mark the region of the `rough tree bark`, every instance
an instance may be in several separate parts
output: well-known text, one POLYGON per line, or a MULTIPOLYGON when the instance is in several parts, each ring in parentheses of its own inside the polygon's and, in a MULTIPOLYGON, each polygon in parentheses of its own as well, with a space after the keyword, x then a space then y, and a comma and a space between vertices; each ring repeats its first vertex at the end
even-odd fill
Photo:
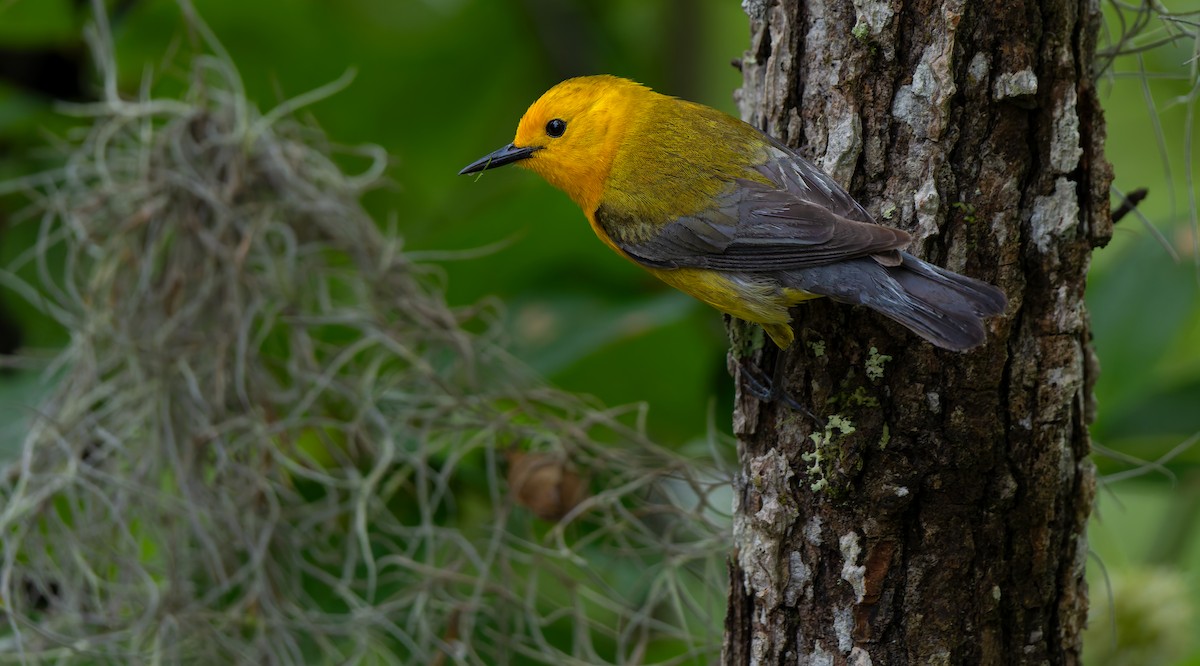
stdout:
POLYGON ((760 346, 752 328, 733 323, 736 346, 769 369, 776 360, 785 364, 788 392, 827 421, 825 429, 784 407, 740 395, 735 420, 742 470, 735 483, 735 540, 724 659, 726 664, 1077 664, 1087 605, 1085 526, 1095 491, 1087 436, 1096 374, 1083 298, 1090 251, 1110 238, 1108 195, 1111 172, 1102 152, 1105 127, 1090 72, 1100 12, 1094 0, 745 0, 753 35, 740 99, 745 119, 794 146, 837 178, 881 221, 914 232, 916 255, 1001 286, 1011 299, 1007 315, 991 320, 988 345, 964 355, 935 349, 877 314, 838 304, 815 302, 796 308, 797 343, 784 355, 760 346))

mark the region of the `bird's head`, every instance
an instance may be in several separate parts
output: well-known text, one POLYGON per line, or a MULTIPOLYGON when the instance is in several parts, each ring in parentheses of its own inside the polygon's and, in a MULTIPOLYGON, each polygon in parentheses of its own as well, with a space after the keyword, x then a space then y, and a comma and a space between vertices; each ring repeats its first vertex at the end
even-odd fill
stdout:
POLYGON ((551 184, 564 191, 586 211, 594 210, 603 193, 604 185, 626 131, 634 119, 632 115, 639 102, 658 96, 647 88, 629 80, 611 76, 587 76, 567 80, 552 88, 530 106, 521 119, 513 142, 468 165, 459 174, 469 174, 508 164, 515 164, 535 171, 551 184))

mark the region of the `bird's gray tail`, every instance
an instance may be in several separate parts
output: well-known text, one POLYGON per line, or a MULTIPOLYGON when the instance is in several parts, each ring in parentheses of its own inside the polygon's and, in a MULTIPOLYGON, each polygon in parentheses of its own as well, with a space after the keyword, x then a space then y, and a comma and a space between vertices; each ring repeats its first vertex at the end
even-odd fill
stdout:
POLYGON ((986 340, 983 318, 1003 313, 1007 305, 1005 294, 995 286, 927 263, 905 252, 900 252, 901 262, 893 266, 882 265, 870 257, 862 257, 829 265, 789 271, 781 276, 788 285, 844 303, 861 304, 885 315, 903 325, 933 344, 946 349, 961 351, 978 346, 986 340))

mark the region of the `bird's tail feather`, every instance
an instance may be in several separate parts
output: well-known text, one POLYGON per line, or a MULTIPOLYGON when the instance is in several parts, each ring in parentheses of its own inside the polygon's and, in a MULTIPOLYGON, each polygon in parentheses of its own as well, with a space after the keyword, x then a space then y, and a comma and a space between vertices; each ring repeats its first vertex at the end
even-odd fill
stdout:
POLYGON ((790 272, 785 275, 785 282, 792 286, 842 302, 863 305, 891 318, 937 346, 958 351, 966 350, 982 344, 986 339, 983 318, 1003 313, 1007 305, 1005 294, 994 286, 927 263, 901 251, 902 260, 897 266, 884 266, 868 257, 790 272))

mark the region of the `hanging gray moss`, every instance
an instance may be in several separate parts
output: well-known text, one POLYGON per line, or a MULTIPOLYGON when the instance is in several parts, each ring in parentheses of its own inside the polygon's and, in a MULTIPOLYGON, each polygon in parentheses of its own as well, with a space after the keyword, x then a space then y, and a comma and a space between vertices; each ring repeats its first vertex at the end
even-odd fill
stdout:
POLYGON ((634 410, 608 410, 545 385, 503 351, 494 306, 449 308, 438 269, 408 259, 395 232, 382 230, 357 201, 384 173, 387 157, 377 148, 336 151, 318 129, 291 120, 293 110, 336 91, 347 79, 262 114, 244 97, 236 70, 202 23, 189 19, 213 51, 193 57, 183 99, 119 97, 103 24, 95 40, 106 84, 103 102, 71 110, 91 124, 58 170, 13 184, 31 194, 40 241, 17 263, 34 267, 41 281, 29 286, 7 271, 2 280, 60 321, 71 340, 46 374, 53 387, 0 485, 0 653, 26 663, 533 663, 710 663, 719 649, 729 502, 726 479, 645 440, 634 410), (341 158, 368 165, 360 175, 346 175, 341 158))

